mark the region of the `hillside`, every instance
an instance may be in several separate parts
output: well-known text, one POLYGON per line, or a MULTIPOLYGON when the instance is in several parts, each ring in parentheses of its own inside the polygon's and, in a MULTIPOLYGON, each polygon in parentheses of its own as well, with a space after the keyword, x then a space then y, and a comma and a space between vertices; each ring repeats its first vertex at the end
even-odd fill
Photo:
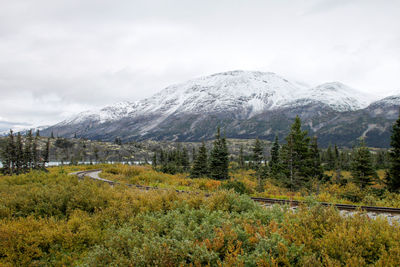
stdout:
POLYGON ((159 140, 178 141, 198 141, 212 139, 217 126, 222 126, 228 138, 259 138, 272 141, 276 134, 281 138, 287 134, 289 127, 296 115, 300 115, 309 134, 319 136, 321 145, 326 146, 330 143, 351 147, 359 137, 365 137, 368 145, 375 147, 387 147, 390 127, 397 115, 400 104, 400 98, 393 96, 381 100, 338 82, 327 83, 314 87, 298 82, 288 80, 274 73, 239 71, 231 71, 199 78, 168 87, 151 97, 137 102, 123 102, 97 110, 84 112, 48 128, 41 132, 46 135, 54 134, 63 137, 71 137, 75 135, 89 139, 111 141, 118 137, 125 141, 159 140))

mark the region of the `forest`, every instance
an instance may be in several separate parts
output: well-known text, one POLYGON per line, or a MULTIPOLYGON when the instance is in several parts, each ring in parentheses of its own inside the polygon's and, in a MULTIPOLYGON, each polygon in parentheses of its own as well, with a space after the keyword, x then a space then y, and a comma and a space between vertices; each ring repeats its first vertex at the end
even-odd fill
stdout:
POLYGON ((246 155, 241 147, 235 157, 230 154, 223 131, 218 128, 211 146, 201 145, 195 149, 180 145, 172 148, 155 150, 148 164, 140 165, 118 164, 66 165, 46 168, 51 142, 44 146, 36 145, 40 137, 9 134, 2 150, 3 173, 0 178, 0 265, 11 266, 77 265, 82 266, 331 266, 398 266, 400 262, 400 238, 399 223, 382 216, 372 219, 361 210, 347 217, 333 207, 322 207, 319 202, 362 204, 377 206, 400 207, 399 181, 400 171, 400 118, 393 126, 390 151, 368 149, 362 140, 353 149, 343 149, 333 145, 323 150, 318 147, 318 139, 309 137, 302 129, 300 119, 296 118, 285 141, 275 140, 266 157, 264 141, 257 139, 253 141, 251 149, 246 155), (287 206, 264 207, 252 201, 249 196, 257 196, 303 200, 303 204, 296 211, 287 206), (102 169, 101 177, 122 183, 114 186, 86 179, 80 180, 69 172, 89 169, 102 169), (143 191, 122 185, 135 184, 156 187, 161 190, 143 191), (179 193, 175 190, 184 190, 192 193, 179 193))

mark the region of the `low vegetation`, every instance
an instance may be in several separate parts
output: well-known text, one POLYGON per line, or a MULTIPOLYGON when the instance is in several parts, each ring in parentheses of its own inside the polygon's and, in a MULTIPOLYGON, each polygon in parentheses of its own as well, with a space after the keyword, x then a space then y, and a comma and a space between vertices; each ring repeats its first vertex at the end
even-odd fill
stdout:
MULTIPOLYGON (((264 179, 261 191, 259 188, 256 171, 250 170, 237 169, 231 165, 230 172, 230 179, 226 180, 216 180, 208 178, 189 178, 189 173, 181 173, 173 175, 164 173, 154 170, 149 166, 132 166, 119 164, 121 165, 101 165, 102 170, 101 177, 126 184, 142 185, 160 188, 183 190, 188 191, 210 193, 222 190, 227 190, 231 189, 240 194, 246 194, 250 196, 285 199, 303 200, 307 200, 311 199, 322 202, 365 205, 395 207, 400 207, 400 194, 391 192, 387 190, 383 182, 385 175, 385 170, 378 170, 379 179, 366 189, 360 188, 356 183, 350 182, 342 185, 334 182, 321 182, 316 180, 308 189, 304 188, 294 193, 274 179, 264 179)), ((341 173, 345 179, 352 180, 351 172, 345 171, 341 173)), ((329 177, 335 175, 333 171, 328 171, 324 174, 329 177)))
MULTIPOLYGON (((350 217, 341 216, 337 210, 314 205, 302 207, 295 212, 282 207, 264 208, 250 200, 247 195, 224 190, 222 185, 210 190, 220 190, 208 198, 201 194, 179 194, 172 190, 141 191, 123 186, 114 186, 90 180, 81 180, 66 174, 83 168, 71 166, 50 168, 49 172, 33 171, 27 174, 0 177, 0 266, 47 266, 75 265, 84 266, 173 266, 186 265, 267 266, 331 266, 341 265, 358 266, 362 265, 395 266, 400 265, 400 233, 398 224, 390 225, 383 217, 372 221, 363 213, 350 217)), ((109 175, 135 179, 152 179, 154 175, 178 181, 182 178, 177 175, 163 175, 152 170, 148 167, 103 166, 109 175)), ((202 179, 185 179, 199 185, 202 179)), ((241 181, 248 186, 252 182, 241 181)))

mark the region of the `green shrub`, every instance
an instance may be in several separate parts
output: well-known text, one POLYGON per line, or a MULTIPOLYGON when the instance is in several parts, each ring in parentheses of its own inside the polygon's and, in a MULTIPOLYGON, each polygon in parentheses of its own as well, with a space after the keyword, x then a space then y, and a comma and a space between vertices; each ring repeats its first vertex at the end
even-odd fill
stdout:
POLYGON ((239 181, 233 180, 235 181, 230 181, 232 180, 228 181, 222 185, 222 188, 229 190, 232 189, 237 193, 242 194, 249 194, 250 192, 251 191, 247 188, 246 188, 245 184, 239 181))

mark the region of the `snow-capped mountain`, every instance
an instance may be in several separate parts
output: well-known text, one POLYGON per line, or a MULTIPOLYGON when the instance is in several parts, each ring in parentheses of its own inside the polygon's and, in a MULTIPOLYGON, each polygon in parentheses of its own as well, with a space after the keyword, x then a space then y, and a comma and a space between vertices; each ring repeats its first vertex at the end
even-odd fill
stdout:
POLYGON ((386 117, 384 118, 389 119, 393 120, 397 119, 399 110, 400 102, 400 94, 390 96, 374 102, 369 105, 367 109, 373 117, 386 117))
POLYGON ((97 110, 84 112, 47 129, 47 135, 52 131, 60 136, 72 136, 76 134, 88 138, 112 140, 117 136, 125 140, 140 140, 149 138, 160 139, 185 140, 197 140, 211 138, 217 125, 225 126, 228 133, 233 137, 262 137, 269 138, 285 129, 295 115, 299 115, 310 122, 306 122, 314 133, 327 126, 327 121, 331 120, 344 112, 355 112, 367 108, 376 98, 338 82, 327 83, 314 87, 295 81, 291 81, 271 72, 245 71, 229 71, 199 78, 167 87, 152 97, 134 102, 123 102, 97 110))
POLYGON ((79 124, 80 123, 89 120, 102 123, 109 121, 113 121, 117 120, 126 116, 133 111, 134 103, 126 101, 127 102, 121 102, 96 110, 91 110, 82 112, 77 115, 70 118, 58 124, 59 125, 79 124))
MULTIPOLYGON (((26 128, 26 126, 15 127, 13 128, 12 129, 15 134, 18 133, 24 134, 29 131, 31 131, 34 133, 38 132, 36 131, 41 131, 50 127, 50 125, 43 125, 45 126, 41 126, 26 128)), ((0 137, 9 135, 10 131, 10 129, 2 131, 0 131, 0 137)))
POLYGON ((311 89, 311 92, 308 98, 324 103, 328 105, 332 108, 338 111, 352 111, 364 108, 368 106, 372 102, 376 99, 376 96, 361 92, 346 85, 342 83, 338 82, 331 82, 329 83, 325 83, 311 89))
POLYGON ((313 88, 297 82, 290 81, 270 72, 230 71, 199 78, 168 87, 150 98, 135 102, 123 102, 97 110, 84 112, 64 122, 65 124, 78 123, 88 119, 103 122, 117 120, 123 118, 156 113, 167 116, 176 112, 194 113, 215 112, 222 111, 227 112, 241 108, 243 117, 250 117, 268 110, 272 110, 294 104, 298 101, 320 102, 328 105, 337 111, 346 111, 355 110, 366 107, 373 100, 370 96, 338 82, 324 84, 313 88))

